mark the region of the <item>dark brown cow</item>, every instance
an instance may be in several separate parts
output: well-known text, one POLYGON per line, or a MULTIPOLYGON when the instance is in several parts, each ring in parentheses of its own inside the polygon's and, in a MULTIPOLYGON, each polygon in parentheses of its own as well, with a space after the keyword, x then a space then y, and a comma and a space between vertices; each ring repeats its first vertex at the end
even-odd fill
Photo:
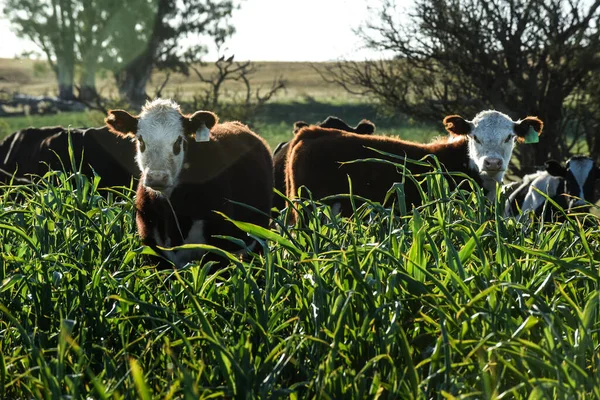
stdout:
MULTIPOLYGON (((217 123, 217 116, 211 112, 199 111, 191 115, 183 115, 178 104, 170 100, 158 99, 146 104, 138 117, 121 110, 110 110, 106 122, 116 135, 137 139, 138 150, 136 158, 142 174, 138 187, 136 205, 138 231, 144 244, 148 245, 180 267, 191 261, 203 258, 203 251, 196 249, 162 250, 158 247, 168 248, 185 244, 209 244, 231 252, 246 250, 228 240, 216 237, 220 234, 241 239, 248 245, 254 241, 216 212, 221 212, 233 219, 252 223, 264 227, 268 227, 272 196, 273 179, 272 158, 267 143, 246 126, 238 122, 217 123), (244 203, 257 210, 252 209, 232 202, 244 203)), ((207 254, 204 260, 216 258, 211 254, 207 254)))
POLYGON ((20 130, 11 134, 0 143, 0 167, 11 175, 15 173, 17 177, 23 178, 28 174, 40 175, 40 168, 39 164, 40 158, 41 144, 45 139, 65 130, 65 128, 58 126, 59 127, 28 128, 20 130))
MULTIPOLYGON (((479 113, 471 122, 458 116, 449 116, 444 119, 444 124, 451 136, 428 144, 421 144, 384 136, 363 136, 336 130, 319 128, 314 126, 303 128, 290 143, 286 170, 287 196, 295 199, 301 186, 306 186, 317 200, 330 195, 348 193, 348 176, 352 178, 353 194, 381 202, 393 183, 403 180, 401 174, 394 166, 371 162, 339 164, 343 162, 376 157, 400 162, 399 160, 380 155, 369 148, 415 159, 420 159, 430 154, 435 155, 448 171, 463 172, 472 177, 488 191, 488 197, 493 198, 497 185, 501 184, 516 141, 531 136, 530 128, 536 138, 541 132, 543 123, 535 117, 528 117, 519 121, 512 121, 507 115, 491 110, 479 113)), ((420 205, 421 200, 417 187, 407 178, 405 186, 406 204, 420 205)), ((414 174, 426 172, 429 168, 407 163, 407 167, 414 174)), ((351 210, 349 201, 340 201, 343 215, 350 215, 351 210)))
POLYGON ((14 174, 19 180, 28 179, 29 175, 42 175, 49 170, 72 170, 68 150, 68 136, 71 135, 76 169, 81 165, 82 173, 91 178, 96 174, 101 177, 99 187, 124 186, 129 186, 133 177, 135 182, 139 176, 139 170, 133 159, 135 152, 135 145, 129 140, 117 137, 109 131, 107 127, 85 129, 81 128, 46 127, 42 128, 28 128, 13 133, 0 144, 0 167, 10 175, 14 174))
MULTIPOLYGON (((274 187, 282 193, 286 194, 285 171, 285 166, 287 158, 287 154, 289 141, 280 143, 273 152, 274 174, 274 187)), ((329 128, 341 130, 358 134, 373 134, 375 131, 375 125, 369 120, 363 119, 354 127, 350 127, 347 123, 335 116, 329 116, 322 122, 314 125, 324 128, 329 128)), ((279 210, 285 208, 285 200, 280 196, 274 193, 273 202, 273 206, 279 210)), ((293 132, 295 136, 301 129, 310 125, 303 121, 298 121, 294 123, 293 132)))

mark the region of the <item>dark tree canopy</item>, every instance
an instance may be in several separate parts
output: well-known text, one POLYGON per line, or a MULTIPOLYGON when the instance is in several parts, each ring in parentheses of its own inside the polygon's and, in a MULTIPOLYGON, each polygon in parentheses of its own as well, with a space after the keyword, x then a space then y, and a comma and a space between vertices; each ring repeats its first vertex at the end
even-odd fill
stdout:
POLYGON ((326 78, 337 82, 351 91, 372 95, 391 109, 416 117, 437 121, 445 114, 461 114, 468 117, 485 108, 495 108, 517 118, 535 114, 545 121, 543 139, 535 146, 522 146, 519 156, 523 169, 542 164, 548 156, 560 158, 568 153, 570 144, 566 137, 568 116, 565 110, 566 102, 570 97, 587 86, 591 73, 600 68, 600 34, 598 27, 600 1, 564 0, 417 0, 407 18, 401 19, 393 0, 385 0, 375 18, 358 32, 368 47, 394 54, 393 59, 352 63, 340 62, 323 73, 326 78))

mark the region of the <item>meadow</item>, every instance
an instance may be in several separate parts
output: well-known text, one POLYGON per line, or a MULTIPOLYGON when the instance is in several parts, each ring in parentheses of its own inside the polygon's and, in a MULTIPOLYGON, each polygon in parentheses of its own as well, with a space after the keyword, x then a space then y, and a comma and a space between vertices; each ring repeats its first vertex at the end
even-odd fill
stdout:
MULTIPOLYGON (((294 122, 301 120, 311 123, 322 121, 330 114, 345 119, 351 126, 357 123, 365 117, 376 123, 379 132, 389 135, 400 135, 404 138, 425 141, 444 133, 441 121, 436 125, 419 123, 403 116, 393 116, 381 114, 376 104, 363 97, 351 95, 336 85, 325 83, 310 63, 290 62, 258 62, 256 66, 256 73, 251 76, 252 88, 266 90, 275 78, 282 77, 286 83, 286 88, 277 94, 252 121, 245 121, 258 133, 266 139, 273 148, 280 142, 290 140, 294 122)), ((37 95, 55 95, 57 88, 54 74, 50 71, 45 62, 26 59, 0 59, 0 91, 8 95, 15 92, 37 95)), ((35 127, 60 125, 78 127, 102 126, 105 115, 97 111, 0 118, 0 139, 17 130, 31 126, 35 127)), ((193 73, 188 77, 173 73, 163 91, 163 97, 172 97, 180 101, 188 101, 206 87, 193 73)), ((103 96, 113 97, 117 95, 117 90, 109 76, 105 74, 99 77, 97 84, 98 89, 103 96)), ((164 74, 159 72, 153 75, 148 87, 149 95, 164 81, 164 74)), ((238 88, 235 84, 224 87, 226 93, 235 92, 238 88)), ((211 66, 201 67, 203 73, 211 73, 211 66)), ((184 113, 197 111, 184 109, 184 113)))
MULTIPOLYGON (((343 218, 310 198, 295 202, 267 229, 236 222, 239 227, 260 241, 261 252, 244 261, 213 247, 198 245, 230 260, 220 271, 198 261, 178 270, 157 270, 146 256, 151 251, 140 244, 136 231, 132 188, 97 189, 98 180, 59 171, 48 172, 36 185, 0 187, 0 398, 196 399, 221 398, 542 399, 600 399, 600 272, 600 231, 596 215, 564 215, 563 223, 545 223, 527 218, 504 218, 501 198, 491 203, 474 183, 468 182, 451 192, 438 165, 431 172, 414 178, 424 181, 423 204, 413 210, 404 201, 404 183, 395 183, 389 191, 392 207, 370 202, 358 206, 352 218, 343 218), (303 210, 304 218, 292 226, 284 222, 292 207, 303 210)), ((276 101, 260 120, 271 144, 290 134, 294 119, 317 121, 338 110, 353 124, 374 108, 357 101, 276 101)), ((422 129, 409 134, 412 122, 404 120, 388 126, 402 136, 423 137, 422 129)), ((88 124, 74 115, 61 115, 69 125, 88 124)), ((28 120, 2 120, 11 128, 28 120)), ((82 118, 103 118, 86 114, 82 118)))

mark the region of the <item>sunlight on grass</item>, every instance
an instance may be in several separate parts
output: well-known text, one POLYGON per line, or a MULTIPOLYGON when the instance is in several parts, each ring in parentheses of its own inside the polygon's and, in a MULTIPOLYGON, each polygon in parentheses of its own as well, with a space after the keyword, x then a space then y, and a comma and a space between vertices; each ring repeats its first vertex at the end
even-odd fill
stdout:
POLYGON ((268 231, 245 223, 239 226, 261 241, 262 254, 215 271, 196 263, 182 269, 157 271, 140 253, 141 246, 135 230, 133 192, 124 188, 98 192, 94 183, 81 176, 56 172, 47 174, 38 185, 0 187, 0 398, 205 398, 209 396, 236 398, 437 398, 442 395, 466 398, 600 398, 598 362, 600 233, 597 219, 590 215, 556 224, 526 223, 504 218, 500 209, 486 201, 481 190, 451 192, 441 177, 429 174, 423 205, 412 211, 403 202, 402 186, 394 186, 389 195, 393 205, 386 208, 375 202, 357 203, 355 216, 342 219, 322 203, 301 199, 292 204, 304 215, 299 225, 285 225, 286 210, 268 231))

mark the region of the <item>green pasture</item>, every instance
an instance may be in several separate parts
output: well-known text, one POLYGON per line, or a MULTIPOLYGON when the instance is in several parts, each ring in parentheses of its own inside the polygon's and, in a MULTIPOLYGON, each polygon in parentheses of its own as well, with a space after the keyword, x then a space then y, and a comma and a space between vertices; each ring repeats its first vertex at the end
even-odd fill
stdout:
MULTIPOLYGON (((415 122, 409 119, 400 117, 392 118, 381 115, 378 111, 376 106, 369 104, 355 103, 317 102, 284 102, 267 104, 262 112, 254 117, 252 121, 241 121, 248 123, 255 131, 266 139, 273 148, 280 142, 289 140, 292 136, 294 122, 301 120, 311 123, 321 122, 330 115, 338 116, 352 126, 356 125, 361 119, 366 118, 375 123, 377 127, 376 133, 391 135, 397 135, 408 140, 427 142, 436 136, 445 134, 441 121, 438 127, 415 122)), ((55 126, 59 125, 74 128, 102 126, 105 115, 98 111, 88 111, 86 112, 61 113, 52 115, 11 117, 0 119, 0 140, 11 133, 23 128, 32 127, 55 126)), ((184 112, 192 112, 196 110, 184 110, 184 112)))
POLYGON ((390 188, 391 208, 371 202, 358 206, 352 219, 332 215, 330 208, 306 199, 293 204, 303 217, 296 225, 285 225, 286 212, 267 229, 245 224, 237 224, 260 241, 262 254, 245 261, 204 245, 205 250, 222 254, 230 261, 221 271, 197 262, 179 270, 157 270, 148 260, 136 234, 132 191, 124 187, 98 192, 95 181, 59 172, 48 173, 37 185, 0 187, 0 398, 57 399, 61 398, 134 399, 280 398, 285 399, 589 399, 600 398, 600 233, 597 216, 589 215, 567 216, 561 224, 502 217, 502 207, 487 200, 473 182, 452 193, 437 167, 431 173, 414 179, 424 180, 423 205, 413 210, 406 207, 402 182, 390 188))

